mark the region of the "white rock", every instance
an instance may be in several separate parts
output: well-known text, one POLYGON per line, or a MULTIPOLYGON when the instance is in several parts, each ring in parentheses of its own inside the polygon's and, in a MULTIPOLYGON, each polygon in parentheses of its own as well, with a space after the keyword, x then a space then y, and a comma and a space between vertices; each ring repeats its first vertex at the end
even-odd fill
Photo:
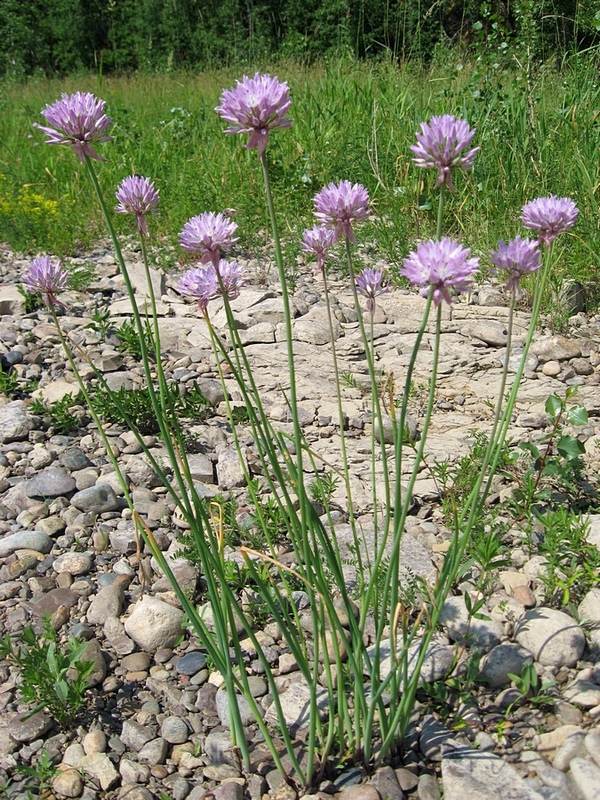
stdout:
POLYGON ((574 666, 584 653, 586 641, 585 635, 581 627, 576 623, 574 619, 565 613, 551 608, 540 607, 528 610, 519 620, 515 629, 515 640, 533 655, 535 660, 546 666, 574 666))
POLYGON ((583 799, 584 800, 600 800, 600 768, 586 759, 576 758, 571 761, 570 767, 571 775, 583 799))
POLYGON ((149 652, 154 652, 160 648, 172 647, 182 633, 181 625, 184 615, 182 611, 154 597, 145 596, 136 604, 132 613, 125 623, 125 630, 128 636, 141 648, 149 652))
POLYGON ((492 754, 464 747, 453 748, 442 758, 442 780, 444 791, 444 800, 543 800, 542 795, 532 789, 528 785, 513 769, 509 764, 492 754))
MULTIPOLYGON (((461 642, 466 640, 470 644, 486 652, 499 643, 504 632, 500 623, 493 619, 479 619, 469 614, 463 595, 447 598, 440 615, 440 622, 446 630, 451 640, 461 642)), ((477 613, 487 614, 486 609, 482 608, 477 613)))

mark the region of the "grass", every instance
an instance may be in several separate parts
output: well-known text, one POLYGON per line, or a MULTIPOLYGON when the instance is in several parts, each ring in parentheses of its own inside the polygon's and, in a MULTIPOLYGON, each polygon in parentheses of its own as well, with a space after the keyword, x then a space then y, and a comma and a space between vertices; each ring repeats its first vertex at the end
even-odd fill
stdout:
MULTIPOLYGON (((489 267, 486 250, 522 231, 518 218, 522 204, 536 196, 551 194, 574 197, 581 211, 574 234, 563 239, 564 254, 554 278, 557 287, 565 277, 594 284, 600 257, 598 227, 600 81, 597 51, 565 61, 561 66, 540 66, 533 72, 508 59, 505 65, 472 61, 457 49, 441 51, 431 68, 340 61, 307 68, 292 62, 271 66, 271 71, 289 82, 293 98, 293 128, 272 136, 269 148, 277 206, 293 253, 302 229, 311 223, 312 197, 326 182, 346 178, 366 184, 373 199, 376 216, 361 232, 363 242, 375 241, 382 255, 397 266, 416 240, 434 234, 434 212, 425 209, 436 173, 414 168, 409 148, 420 122, 434 114, 451 113, 465 117, 477 130, 476 141, 481 147, 473 173, 456 176, 457 193, 448 204, 446 229, 484 256, 483 269, 489 267)), ((237 136, 223 135, 224 125, 213 110, 223 88, 231 86, 241 71, 224 70, 192 75, 140 75, 104 78, 101 89, 93 76, 54 80, 32 80, 25 85, 4 85, 0 100, 0 238, 21 251, 47 250, 65 256, 78 245, 86 246, 102 235, 102 224, 83 171, 68 148, 47 146, 32 123, 44 121, 39 111, 65 91, 92 91, 105 99, 115 141, 101 148, 108 161, 99 168, 102 183, 110 197, 123 177, 134 172, 152 177, 161 193, 160 213, 152 222, 152 230, 166 243, 176 244, 178 234, 188 217, 206 210, 234 209, 244 245, 250 256, 266 242, 268 227, 255 151, 245 151, 237 136)), ((119 230, 131 230, 131 220, 115 216, 119 230)))

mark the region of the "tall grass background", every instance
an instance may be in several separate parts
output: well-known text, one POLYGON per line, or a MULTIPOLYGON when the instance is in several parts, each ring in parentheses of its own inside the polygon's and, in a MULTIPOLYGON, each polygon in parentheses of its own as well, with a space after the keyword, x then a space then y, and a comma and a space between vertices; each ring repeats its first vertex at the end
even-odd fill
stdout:
MULTIPOLYGON (((571 278, 595 285, 600 259, 598 196, 600 184, 600 59, 597 51, 571 56, 559 65, 533 67, 514 59, 503 64, 468 57, 458 49, 439 48, 431 66, 337 60, 308 67, 292 61, 259 66, 291 84, 293 128, 271 139, 269 150, 274 192, 293 259, 302 229, 311 223, 312 197, 326 182, 347 179, 365 184, 373 199, 375 214, 372 223, 361 230, 362 241, 374 245, 393 270, 417 239, 432 236, 436 222, 429 201, 435 175, 413 167, 410 149, 420 122, 445 112, 463 117, 477 130, 476 143, 482 148, 472 173, 456 175, 457 194, 449 199, 446 229, 480 254, 520 232, 519 213, 524 202, 548 194, 573 197, 581 210, 575 233, 565 244, 565 254, 554 280, 571 278)), ((68 254, 94 243, 102 234, 101 221, 70 148, 48 147, 33 122, 45 123, 39 111, 63 92, 90 91, 105 99, 115 141, 100 147, 108 162, 98 168, 103 186, 110 195, 124 176, 134 173, 153 178, 161 194, 160 213, 151 224, 158 241, 175 245, 178 232, 189 217, 207 210, 234 209, 246 249, 260 248, 267 240, 268 225, 257 171, 250 166, 255 155, 240 147, 236 137, 223 135, 223 124, 214 111, 222 89, 232 86, 241 71, 230 69, 191 74, 143 75, 30 80, 27 84, 5 86, 0 98, 0 239, 19 251, 68 254)), ((118 217, 116 225, 128 231, 129 221, 118 217)))

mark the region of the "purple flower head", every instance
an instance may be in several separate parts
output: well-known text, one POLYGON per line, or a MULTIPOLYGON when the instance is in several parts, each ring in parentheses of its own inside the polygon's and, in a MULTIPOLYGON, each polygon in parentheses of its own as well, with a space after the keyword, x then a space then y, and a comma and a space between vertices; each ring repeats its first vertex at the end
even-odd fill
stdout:
POLYGON ((250 138, 246 146, 249 149, 257 148, 259 157, 262 156, 267 145, 269 132, 273 130, 288 128, 293 123, 286 117, 291 104, 287 82, 280 82, 277 77, 272 77, 267 74, 262 75, 257 72, 252 79, 244 75, 242 81, 236 81, 236 86, 229 90, 224 90, 220 99, 220 105, 214 108, 224 120, 233 124, 226 129, 225 133, 249 133, 250 138))
POLYGON ((114 137, 105 135, 105 131, 112 122, 104 113, 105 101, 99 99, 90 93, 77 92, 71 95, 63 93, 60 100, 51 105, 47 105, 41 113, 46 119, 50 127, 34 124, 47 135, 46 143, 51 144, 59 144, 72 145, 80 161, 84 162, 86 156, 101 161, 106 161, 92 148, 91 143, 109 141, 114 137))
POLYGON ((500 239, 497 251, 491 251, 490 256, 494 265, 500 269, 508 271, 510 278, 505 287, 507 291, 515 290, 516 294, 520 296, 520 282, 523 277, 538 270, 541 266, 541 254, 539 250, 539 242, 534 240, 526 239, 517 236, 506 244, 500 239))
POLYGON ((302 249, 306 252, 317 256, 317 265, 319 272, 324 272, 325 256, 330 247, 336 242, 336 232, 321 225, 316 225, 311 229, 305 230, 303 234, 303 241, 301 245, 302 249))
POLYGON ((416 132, 417 144, 410 147, 416 157, 412 160, 417 166, 426 168, 430 167, 438 169, 438 175, 436 185, 445 184, 450 191, 454 191, 451 175, 452 168, 470 169, 473 165, 474 157, 480 148, 476 147, 464 152, 471 144, 475 131, 471 129, 466 121, 450 115, 432 116, 430 123, 421 123, 421 132, 416 132))
POLYGON ((524 205, 522 209, 521 220, 526 228, 538 232, 540 241, 547 246, 551 244, 558 235, 573 227, 579 212, 577 206, 571 198, 558 198, 553 195, 545 198, 538 198, 524 205))
POLYGON ((367 298, 367 308, 372 316, 375 310, 375 298, 380 295, 389 291, 389 286, 383 284, 383 270, 379 270, 367 268, 360 274, 356 276, 356 286, 358 293, 367 298))
POLYGON ((233 235, 237 229, 237 224, 221 213, 205 212, 203 214, 190 218, 179 235, 179 240, 183 249, 192 253, 196 252, 201 254, 201 263, 209 263, 218 264, 222 254, 231 247, 231 245, 239 239, 233 235))
POLYGON ((56 294, 66 288, 68 280, 68 273, 59 260, 54 264, 47 255, 33 260, 28 269, 23 276, 24 287, 27 292, 34 293, 42 293, 46 306, 50 309, 54 304, 64 305, 56 299, 56 294))
POLYGON ((149 236, 146 219, 146 215, 155 210, 159 202, 159 194, 153 183, 147 178, 133 175, 125 178, 121 183, 116 193, 116 198, 119 202, 116 208, 117 213, 135 215, 139 230, 144 236, 149 236))
POLYGON ((362 222, 370 216, 370 212, 368 208, 369 196, 365 187, 360 184, 352 184, 347 180, 342 180, 338 184, 332 183, 322 189, 314 198, 315 210, 314 214, 319 223, 335 230, 336 238, 345 235, 351 242, 355 242, 353 224, 362 222))
POLYGON ((233 261, 221 260, 217 268, 212 263, 202 268, 193 268, 187 271, 181 278, 178 285, 178 291, 182 294, 196 298, 202 311, 206 310, 209 301, 224 294, 230 299, 234 299, 239 296, 240 290, 244 283, 242 275, 242 267, 233 261))
POLYGON ((460 292, 465 291, 470 287, 474 273, 478 270, 479 258, 469 258, 470 249, 462 246, 448 237, 438 240, 429 240, 422 243, 405 259, 402 274, 416 285, 426 287, 421 291, 422 296, 428 296, 431 288, 433 289, 433 302, 438 307, 442 301, 451 303, 450 288, 460 292))

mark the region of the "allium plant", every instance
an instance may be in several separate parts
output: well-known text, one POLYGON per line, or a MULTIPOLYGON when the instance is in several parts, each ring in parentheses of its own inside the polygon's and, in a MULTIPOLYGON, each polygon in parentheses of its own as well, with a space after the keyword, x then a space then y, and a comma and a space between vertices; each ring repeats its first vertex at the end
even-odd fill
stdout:
POLYGON ((321 190, 314 198, 315 217, 320 224, 335 231, 337 237, 344 236, 351 242, 355 242, 353 225, 363 222, 370 216, 368 191, 360 184, 353 184, 348 180, 343 180, 336 184, 332 182, 321 190))
POLYGON ((55 296, 66 289, 69 275, 67 270, 62 265, 60 260, 53 262, 47 255, 33 260, 28 269, 23 275, 23 281, 25 290, 31 293, 41 293, 48 309, 57 304, 63 305, 55 296))
POLYGON ((549 197, 537 198, 522 207, 521 220, 526 228, 538 233, 540 241, 548 247, 560 234, 565 232, 574 226, 579 212, 576 203, 570 198, 558 198, 553 195, 549 197))
POLYGON ((94 149, 91 145, 96 142, 105 142, 114 138, 105 134, 112 121, 104 113, 105 101, 97 99, 92 93, 77 92, 71 95, 63 93, 61 99, 46 107, 41 113, 50 125, 44 126, 35 123, 36 126, 47 134, 47 144, 58 144, 71 145, 75 151, 79 159, 83 163, 86 157, 98 160, 104 160, 94 149))
MULTIPOLYGON (((454 522, 453 536, 435 585, 424 587, 415 617, 403 605, 400 548, 418 474, 422 467, 435 402, 443 303, 470 286, 479 263, 466 247, 442 235, 444 191, 451 184, 450 169, 471 167, 477 147, 469 149, 473 135, 465 122, 447 116, 423 125, 415 151, 418 165, 437 167, 440 198, 436 239, 421 243, 405 260, 403 274, 426 295, 424 314, 406 371, 401 403, 390 410, 394 445, 387 447, 372 336, 368 337, 359 298, 365 296, 372 326, 375 299, 387 290, 380 271, 368 269, 355 276, 353 245, 355 226, 369 217, 367 189, 347 180, 327 185, 315 198, 315 216, 322 227, 304 233, 303 249, 317 257, 329 313, 346 507, 352 532, 359 592, 351 598, 332 517, 318 515, 306 486, 318 475, 318 461, 300 426, 291 309, 265 150, 270 132, 290 126, 288 85, 259 74, 223 94, 218 112, 233 125, 228 132, 250 133, 249 147, 257 147, 264 180, 283 305, 288 367, 285 395, 291 417, 291 433, 281 431, 269 420, 230 305, 243 283, 240 265, 220 258, 232 241, 236 226, 221 215, 203 215, 190 219, 180 237, 183 248, 200 253, 206 267, 190 269, 181 279, 178 291, 198 301, 211 337, 216 367, 223 382, 230 425, 262 533, 261 549, 239 548, 261 601, 269 611, 298 667, 297 687, 306 697, 306 759, 301 760, 280 699, 280 686, 251 616, 230 584, 222 525, 216 525, 199 497, 186 454, 187 438, 168 400, 170 390, 161 362, 155 299, 149 282, 153 310, 156 365, 150 363, 145 343, 145 323, 91 160, 96 157, 81 145, 76 154, 83 159, 106 220, 132 306, 151 406, 159 427, 162 444, 160 461, 132 420, 123 415, 191 533, 212 611, 212 631, 177 581, 155 538, 138 512, 99 418, 94 416, 139 531, 162 571, 166 574, 198 638, 219 671, 228 697, 232 742, 247 770, 253 758, 236 697, 243 694, 275 765, 289 781, 307 789, 318 785, 326 771, 352 758, 367 767, 379 764, 400 746, 409 725, 423 666, 439 621, 441 610, 458 577, 465 550, 486 500, 512 416, 521 377, 537 321, 548 265, 538 271, 531 323, 518 369, 506 404, 500 391, 489 442, 476 483, 454 522), (371 382, 374 541, 367 554, 362 528, 355 519, 350 468, 345 447, 343 406, 324 259, 334 239, 344 236, 350 281, 371 382), (411 465, 403 463, 404 433, 411 382, 432 308, 436 315, 429 393, 411 465), (251 480, 243 448, 249 438, 255 445, 260 475, 284 523, 295 564, 283 563, 268 520, 263 518, 257 484, 251 480), (272 697, 272 729, 251 689, 244 662, 249 648, 255 651, 272 697), (233 378, 246 409, 250 431, 238 432, 224 381, 224 367, 233 378), (208 307, 214 297, 221 298, 228 325, 228 342, 215 332, 208 307), (300 619, 294 600, 299 582, 308 597, 307 619, 300 619), (383 470, 383 490, 377 487, 375 464, 383 470)), ((498 246, 498 259, 506 264, 512 256, 528 272, 537 260, 532 247, 511 244, 498 246)), ((542 210, 552 218, 552 235, 574 223, 574 208, 560 200, 561 214, 550 215, 547 198, 542 210)), ((523 215, 548 237, 538 205, 523 215)), ((79 375, 67 338, 63 335, 64 348, 86 398, 86 386, 79 375)), ((44 284, 49 301, 60 288, 44 284)), ((29 276, 28 283, 38 289, 42 285, 29 276)))
POLYGON ((493 264, 500 270, 506 271, 510 276, 505 288, 508 292, 513 290, 520 296, 520 283, 522 278, 535 272, 542 267, 541 255, 538 241, 526 239, 517 236, 512 240, 506 243, 500 239, 497 251, 490 251, 490 257, 493 264))
POLYGON ((274 130, 288 128, 292 124, 287 115, 291 102, 287 82, 281 82, 275 77, 257 72, 252 79, 246 76, 232 89, 223 91, 219 105, 215 109, 226 122, 233 123, 224 132, 250 134, 246 147, 250 149, 257 148, 259 157, 263 155, 268 142, 269 133, 274 130))
POLYGON ((436 186, 443 185, 447 186, 450 191, 454 191, 451 175, 452 169, 457 168, 467 170, 472 168, 479 147, 470 148, 475 132, 465 120, 457 118, 451 115, 433 116, 428 123, 421 123, 421 131, 416 133, 417 145, 411 145, 411 149, 415 156, 413 160, 417 166, 425 168, 436 168, 438 172, 436 186))
POLYGON ((117 190, 116 197, 118 204, 115 209, 118 213, 134 215, 136 219, 140 233, 148 238, 149 234, 146 217, 157 208, 159 201, 159 193, 155 188, 154 183, 147 178, 138 176, 129 176, 124 179, 117 190))
POLYGON ((188 219, 179 235, 180 246, 189 253, 199 253, 201 263, 211 263, 216 266, 224 253, 229 250, 234 243, 238 241, 238 237, 234 235, 238 227, 236 223, 222 213, 206 212, 188 219))
POLYGON ((301 246, 304 252, 317 256, 317 270, 322 273, 325 266, 325 257, 327 253, 336 241, 337 237, 335 231, 327 228, 323 225, 316 225, 311 229, 304 230, 301 246))
POLYGON ((221 260, 216 268, 212 263, 202 268, 193 268, 187 271, 180 279, 178 285, 178 290, 181 294, 192 297, 197 299, 200 310, 205 311, 210 300, 224 295, 231 300, 239 296, 240 290, 244 283, 242 276, 243 270, 241 266, 232 261, 221 260))
POLYGON ((432 298, 436 308, 443 301, 449 304, 453 301, 450 291, 463 292, 468 290, 478 269, 479 259, 475 257, 469 258, 470 250, 446 236, 439 241, 429 240, 421 244, 405 259, 401 273, 416 286, 423 287, 421 294, 427 297, 432 291, 432 298))
POLYGON ((375 311, 375 303, 376 297, 389 291, 389 286, 383 284, 384 276, 383 270, 378 270, 370 268, 366 268, 360 274, 356 276, 356 287, 359 294, 366 298, 367 302, 367 309, 372 316, 375 311))

